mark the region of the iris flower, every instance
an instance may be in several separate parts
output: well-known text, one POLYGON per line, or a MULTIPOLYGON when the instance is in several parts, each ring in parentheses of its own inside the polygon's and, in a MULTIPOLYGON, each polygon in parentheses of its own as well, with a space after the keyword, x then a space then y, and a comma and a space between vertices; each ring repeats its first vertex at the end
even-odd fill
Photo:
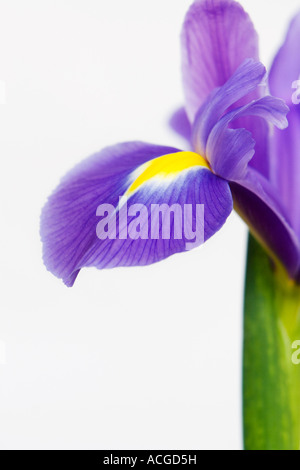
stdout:
POLYGON ((102 150, 78 165, 65 176, 44 207, 41 220, 41 231, 45 266, 68 286, 72 286, 82 268, 91 267, 102 269, 123 266, 142 266, 157 262, 205 242, 221 228, 234 208, 250 227, 245 298, 244 341, 244 429, 246 449, 273 450, 300 450, 300 369, 292 353, 300 342, 300 212, 298 206, 300 198, 300 56, 297 51, 300 43, 300 13, 292 22, 286 39, 275 59, 268 77, 259 59, 258 38, 250 18, 235 0, 197 0, 191 6, 184 21, 182 33, 182 66, 185 106, 172 116, 171 126, 186 139, 186 150, 140 142, 122 143, 102 150), (170 216, 174 207, 181 209, 181 218, 186 206, 192 209, 188 216, 189 233, 170 216), (169 207, 169 236, 163 237, 164 215, 152 217, 152 207, 169 207), (204 208, 201 239, 192 239, 197 221, 199 204, 204 208), (128 214, 115 222, 125 208, 128 214), (105 229, 99 238, 99 221, 105 229))
MULTIPOLYGON (((172 233, 169 239, 142 237, 143 227, 148 229, 150 207, 154 204, 181 205, 204 205, 204 242, 222 227, 234 207, 246 222, 255 236, 274 258, 282 264, 293 279, 300 279, 300 218, 295 202, 299 200, 300 187, 293 178, 295 169, 288 160, 297 158, 294 143, 299 142, 299 112, 292 110, 290 131, 282 132, 289 125, 286 118, 288 108, 284 101, 267 93, 265 68, 259 61, 257 35, 248 16, 239 4, 230 0, 204 0, 194 2, 187 13, 182 30, 182 62, 185 108, 172 119, 173 126, 187 138, 187 150, 140 142, 121 143, 102 150, 78 165, 66 175, 49 199, 42 213, 41 234, 44 250, 44 261, 47 269, 71 287, 83 267, 110 268, 125 266, 142 266, 151 264, 187 249, 187 240, 184 233, 179 237, 172 233), (149 208, 149 212, 129 214, 128 227, 118 226, 116 236, 99 239, 96 232, 99 219, 97 208, 105 203, 115 207, 114 218, 120 209, 120 202, 125 196, 129 206, 138 204, 149 208), (132 230, 137 217, 140 233, 132 238, 122 236, 125 230, 132 230)), ((298 75, 292 66, 288 79, 282 71, 282 63, 290 65, 289 58, 291 43, 298 40, 299 18, 294 24, 287 42, 277 58, 271 73, 271 92, 286 100, 290 97, 290 84, 298 75)), ((195 224, 195 211, 190 224, 195 224)), ((159 216, 155 222, 161 229, 159 216)))

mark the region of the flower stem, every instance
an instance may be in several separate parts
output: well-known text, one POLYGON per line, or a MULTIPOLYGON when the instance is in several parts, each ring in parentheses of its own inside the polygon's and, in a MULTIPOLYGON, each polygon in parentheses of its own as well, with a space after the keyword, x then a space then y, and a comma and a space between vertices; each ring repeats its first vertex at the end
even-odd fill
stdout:
POLYGON ((290 279, 282 268, 272 263, 268 256, 254 238, 250 235, 249 239, 245 299, 244 338, 244 360, 243 365, 244 371, 243 397, 244 401, 244 437, 246 450, 300 450, 300 365, 297 360, 296 341, 300 341, 300 287, 290 279))

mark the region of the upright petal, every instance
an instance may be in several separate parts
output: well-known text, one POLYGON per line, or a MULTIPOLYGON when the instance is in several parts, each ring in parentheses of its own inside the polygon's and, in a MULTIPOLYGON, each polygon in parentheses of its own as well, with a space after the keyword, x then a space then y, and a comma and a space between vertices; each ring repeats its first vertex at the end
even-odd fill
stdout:
POLYGON ((267 121, 280 128, 285 128, 287 124, 286 115, 289 110, 282 100, 269 96, 254 100, 243 106, 236 107, 242 98, 246 97, 260 85, 265 76, 265 67, 260 63, 249 59, 243 63, 223 86, 214 90, 198 112, 192 130, 192 144, 196 152, 205 155, 215 173, 228 180, 240 179, 244 177, 249 163, 257 149, 256 137, 248 130, 236 127, 242 124, 242 120, 246 118, 258 119, 262 122, 267 121))
POLYGON ((272 139, 272 154, 273 158, 271 178, 272 183, 278 191, 279 196, 289 215, 293 227, 300 240, 300 212, 299 208, 300 198, 300 104, 299 107, 293 106, 288 116, 289 125, 287 129, 283 131, 276 130, 272 139))
POLYGON ((287 103, 291 103, 293 94, 297 93, 296 88, 300 88, 299 82, 295 83, 300 80, 300 56, 299 52, 300 36, 300 12, 292 21, 285 41, 278 53, 273 63, 270 73, 269 79, 270 89, 273 95, 284 99, 287 103))
POLYGON ((228 183, 212 173, 203 157, 191 152, 181 152, 176 149, 140 143, 127 143, 106 149, 84 162, 69 173, 51 197, 43 210, 41 224, 41 234, 44 247, 44 260, 47 268, 69 286, 73 284, 82 267, 110 268, 120 266, 143 266, 159 261, 173 254, 185 251, 198 245, 212 236, 225 222, 232 209, 232 198, 228 183), (204 214, 197 218, 200 205, 204 205, 204 214), (188 215, 185 219, 186 205, 189 209, 188 215))
POLYGON ((258 48, 258 36, 249 17, 236 1, 228 0, 198 0, 193 3, 188 12, 183 26, 182 39, 183 80, 187 113, 192 123, 197 112, 209 95, 215 88, 223 85, 232 75, 246 58, 259 59, 258 48))
POLYGON ((241 64, 230 78, 226 82, 223 86, 216 89, 210 94, 206 101, 197 113, 193 128, 193 145, 201 154, 205 154, 208 138, 213 128, 227 110, 234 105, 238 108, 241 98, 248 97, 249 102, 249 94, 256 89, 262 82, 266 74, 265 68, 262 64, 251 59, 247 59, 241 64))
MULTIPOLYGON (((182 57, 183 81, 187 113, 192 124, 199 109, 213 90, 225 84, 240 65, 247 59, 259 60, 258 41, 258 36, 248 15, 236 1, 230 0, 199 0, 194 2, 187 14, 182 33, 182 57)), ((269 126, 264 120, 246 116, 236 121, 234 127, 247 129, 252 135, 256 143, 255 154, 249 164, 267 178, 269 177, 269 126)), ((266 89, 262 87, 252 92, 248 100, 260 99, 265 93, 266 89)), ((236 105, 241 106, 247 102, 242 97, 236 105)))
POLYGON ((299 238, 300 238, 300 213, 299 209, 300 193, 300 57, 299 53, 300 35, 300 12, 293 20, 289 28, 287 36, 283 45, 277 55, 272 66, 269 79, 271 92, 283 98, 290 104, 291 110, 288 116, 289 126, 284 132, 280 132, 276 131, 271 141, 272 149, 271 172, 270 177, 272 183, 277 190, 282 201, 291 219, 291 223, 299 238))
POLYGON ((250 132, 244 129, 231 129, 227 127, 237 119, 248 116, 264 119, 280 129, 284 129, 289 125, 286 116, 289 109, 282 100, 270 96, 266 96, 247 105, 232 111, 223 116, 220 120, 214 127, 209 136, 206 149, 206 156, 214 172, 225 179, 232 181, 243 178, 248 170, 248 165, 254 154, 256 143, 250 132))

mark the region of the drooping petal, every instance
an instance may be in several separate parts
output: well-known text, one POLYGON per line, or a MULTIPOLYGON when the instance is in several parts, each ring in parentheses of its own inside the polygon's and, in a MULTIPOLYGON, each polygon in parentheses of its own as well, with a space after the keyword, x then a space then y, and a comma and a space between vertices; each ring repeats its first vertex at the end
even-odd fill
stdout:
POLYGON ((253 169, 249 169, 246 176, 243 180, 229 184, 230 186, 234 200, 234 206, 236 210, 246 222, 253 234, 272 256, 279 260, 286 269, 292 278, 297 278, 300 267, 300 244, 295 232, 292 228, 287 216, 286 212, 280 202, 274 189, 268 181, 259 173, 253 169))
POLYGON ((158 146, 148 145, 137 142, 132 142, 114 146, 106 149, 79 164, 65 176, 58 187, 49 199, 43 210, 41 220, 41 236, 43 244, 43 251, 44 261, 48 269, 57 276, 62 278, 71 285, 76 278, 75 267, 95 239, 96 234, 95 230, 91 230, 91 222, 95 217, 98 201, 104 201, 109 198, 111 204, 118 204, 119 193, 126 190, 127 184, 127 179, 132 171, 140 165, 153 158, 176 151, 176 149, 158 146))
POLYGON ((272 183, 277 190, 280 198, 291 220, 292 225, 300 240, 300 211, 299 207, 300 199, 300 108, 292 107, 291 111, 288 116, 289 125, 287 129, 283 131, 275 131, 274 135, 271 140, 273 160, 271 178, 272 183))
POLYGON ((249 59, 244 62, 235 72, 223 86, 213 91, 198 112, 193 127, 193 146, 195 150, 201 154, 205 154, 208 138, 213 128, 217 123, 225 112, 235 103, 237 107, 240 99, 248 95, 260 85, 266 74, 266 70, 262 64, 249 59))
POLYGON ((299 52, 300 36, 300 12, 292 21, 285 41, 282 47, 279 51, 274 61, 270 72, 269 81, 270 89, 272 94, 283 99, 288 103, 292 103, 293 95, 297 98, 297 92, 300 88, 299 79, 300 81, 300 56, 299 52))
POLYGON ((267 96, 259 100, 254 101, 245 106, 232 111, 228 113, 215 125, 208 138, 206 149, 206 156, 214 172, 225 179, 232 181, 244 178, 248 169, 248 165, 254 154, 255 150, 255 141, 250 132, 243 129, 229 129, 228 126, 236 119, 246 116, 253 116, 261 118, 271 123, 280 129, 284 129, 289 125, 286 116, 289 110, 283 101, 270 96, 267 96))
POLYGON ((237 2, 230 0, 198 0, 193 3, 188 12, 183 27, 182 40, 183 79, 187 113, 192 123, 197 112, 209 95, 214 89, 223 85, 232 75, 246 58, 259 59, 258 48, 258 36, 249 17, 237 2))
POLYGON ((47 268, 69 286, 73 284, 81 268, 87 266, 93 266, 99 268, 110 268, 120 266, 138 266, 147 265, 161 260, 175 253, 186 251, 211 237, 225 222, 232 209, 232 198, 228 183, 214 175, 208 168, 206 161, 200 156, 191 152, 139 143, 126 143, 107 149, 85 161, 68 174, 50 198, 43 211, 41 223, 41 234, 44 247, 44 260, 47 268), (198 217, 197 206, 204 205, 204 215, 198 217), (170 234, 165 234, 164 221, 170 234), (189 207, 186 217, 185 206, 189 207))

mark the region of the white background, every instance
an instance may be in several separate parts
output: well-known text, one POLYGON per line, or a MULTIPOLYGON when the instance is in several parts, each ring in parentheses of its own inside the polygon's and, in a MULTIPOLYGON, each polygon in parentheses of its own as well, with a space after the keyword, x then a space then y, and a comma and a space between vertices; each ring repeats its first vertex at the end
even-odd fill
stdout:
MULTIPOLYGON (((73 289, 68 289, 45 269, 42 263, 39 236, 39 215, 42 206, 62 175, 78 161, 105 146, 121 141, 138 139, 160 144, 183 147, 183 142, 167 128, 169 114, 182 104, 179 37, 182 21, 190 0, 20 0, 0 0, 0 80, 5 81, 6 103, 0 106, 1 295, 0 300, 0 448, 5 449, 238 449, 242 447, 241 416, 241 361, 243 284, 246 243, 246 228, 236 215, 231 216, 225 228, 200 250, 177 256, 152 267, 123 269, 109 271, 83 270, 73 289)), ((290 18, 300 7, 300 0, 248 0, 241 2, 251 14, 261 37, 262 60, 268 65, 282 40, 290 18)))

